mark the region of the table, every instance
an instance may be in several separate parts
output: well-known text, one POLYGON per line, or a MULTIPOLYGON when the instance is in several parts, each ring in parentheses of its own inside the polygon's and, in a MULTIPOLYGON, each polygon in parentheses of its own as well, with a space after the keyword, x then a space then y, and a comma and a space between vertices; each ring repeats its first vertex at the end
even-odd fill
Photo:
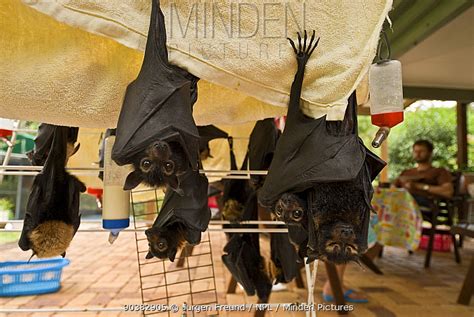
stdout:
POLYGON ((372 201, 372 205, 377 214, 377 218, 373 223, 373 229, 378 243, 387 246, 400 247, 412 251, 416 250, 420 244, 423 219, 419 208, 412 196, 404 189, 397 188, 376 188, 374 194, 372 201))

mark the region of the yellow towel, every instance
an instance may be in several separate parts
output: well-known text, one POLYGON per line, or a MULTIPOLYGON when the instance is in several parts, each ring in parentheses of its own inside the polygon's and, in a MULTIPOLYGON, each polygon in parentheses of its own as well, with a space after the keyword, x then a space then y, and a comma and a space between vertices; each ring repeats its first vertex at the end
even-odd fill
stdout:
MULTIPOLYGON (((320 44, 308 66, 303 95, 305 112, 315 118, 328 113, 328 119, 341 119, 345 109, 346 98, 362 79, 374 55, 380 29, 391 5, 391 0, 294 1, 290 2, 262 1, 245 2, 221 1, 206 2, 216 4, 213 29, 208 26, 204 39, 204 13, 198 13, 197 25, 193 19, 192 9, 208 12, 208 24, 212 10, 202 8, 205 2, 183 1, 162 1, 162 6, 167 20, 171 61, 184 67, 203 79, 199 85, 199 99, 194 113, 197 124, 239 124, 285 114, 291 84, 296 67, 293 53, 285 38, 285 33, 294 38, 298 26, 310 30, 314 29, 321 38, 320 44), (235 34, 230 38, 228 33, 230 7, 237 11, 240 3, 240 16, 234 12, 235 34), (253 37, 244 38, 252 33, 258 25, 258 30, 253 37), (181 39, 181 30, 187 30, 187 36, 181 39), (246 47, 250 48, 246 58, 246 47), (301 18, 303 10, 306 18, 301 18)), ((149 20, 150 0, 123 0, 118 2, 109 0, 25 0, 23 5, 17 0, 2 0, 0 4, 0 85, 0 117, 4 117, 86 127, 102 128, 115 126, 126 85, 136 77, 140 66, 149 20)))

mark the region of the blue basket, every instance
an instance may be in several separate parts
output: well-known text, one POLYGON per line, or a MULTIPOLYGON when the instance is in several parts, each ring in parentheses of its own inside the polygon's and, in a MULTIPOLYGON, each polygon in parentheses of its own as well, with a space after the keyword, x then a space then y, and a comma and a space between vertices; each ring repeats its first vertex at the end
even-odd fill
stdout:
POLYGON ((0 297, 28 295, 33 295, 56 292, 60 289, 60 285, 62 268, 68 265, 71 261, 61 258, 37 260, 28 262, 24 261, 12 261, 0 263, 0 297))

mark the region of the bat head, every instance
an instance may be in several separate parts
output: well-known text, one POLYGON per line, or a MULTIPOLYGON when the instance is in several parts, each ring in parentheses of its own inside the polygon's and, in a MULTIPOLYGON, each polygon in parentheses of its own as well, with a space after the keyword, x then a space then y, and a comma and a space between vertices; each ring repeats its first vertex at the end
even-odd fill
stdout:
POLYGON ((320 184, 315 187, 315 198, 312 204, 312 214, 311 218, 314 226, 314 239, 309 240, 314 241, 309 246, 313 255, 316 254, 317 258, 339 264, 346 263, 352 261, 358 262, 359 256, 367 250, 367 232, 368 221, 364 221, 370 214, 370 210, 366 203, 363 192, 355 187, 352 182, 346 182, 344 183, 338 183, 320 184))
POLYGON ((133 163, 134 171, 129 174, 124 185, 124 190, 131 190, 143 182, 151 187, 159 187, 167 185, 180 194, 182 194, 179 184, 179 176, 183 174, 189 167, 188 160, 186 155, 181 145, 176 142, 169 142, 158 140, 149 145, 145 150, 137 154, 133 159, 133 163))
POLYGON ((225 202, 222 211, 223 218, 230 221, 236 221, 242 218, 242 217, 244 210, 244 206, 236 200, 234 199, 230 199, 225 202))
POLYGON ((173 262, 176 256, 177 250, 181 248, 184 244, 185 240, 184 228, 183 228, 178 224, 165 227, 153 227, 145 231, 147 238, 149 247, 149 251, 147 255, 146 254, 146 259, 150 259, 154 257, 161 259, 168 259, 173 262))
POLYGON ((275 204, 273 211, 278 220, 286 223, 287 224, 299 224, 303 225, 308 222, 307 209, 307 203, 305 199, 296 194, 290 193, 284 193, 280 198, 275 204))

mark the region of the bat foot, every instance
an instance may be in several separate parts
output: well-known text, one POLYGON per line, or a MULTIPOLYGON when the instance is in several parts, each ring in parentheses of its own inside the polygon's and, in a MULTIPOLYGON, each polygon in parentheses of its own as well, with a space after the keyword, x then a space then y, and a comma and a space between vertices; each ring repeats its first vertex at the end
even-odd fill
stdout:
POLYGON ((306 63, 318 45, 320 38, 316 38, 315 34, 315 30, 313 30, 311 37, 308 44, 308 35, 306 29, 302 37, 301 32, 297 32, 298 38, 298 49, 295 43, 292 39, 288 38, 289 41, 294 51, 297 56, 298 61, 306 63))

